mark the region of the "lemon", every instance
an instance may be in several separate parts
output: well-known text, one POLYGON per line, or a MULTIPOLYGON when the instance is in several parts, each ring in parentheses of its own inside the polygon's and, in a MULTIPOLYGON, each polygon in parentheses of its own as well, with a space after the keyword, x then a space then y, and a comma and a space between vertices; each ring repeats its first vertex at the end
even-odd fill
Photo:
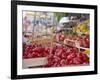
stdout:
POLYGON ((86 53, 88 56, 90 54, 90 50, 85 50, 84 53, 86 53))
POLYGON ((80 27, 81 32, 86 33, 88 31, 87 26, 86 24, 81 24, 80 27))

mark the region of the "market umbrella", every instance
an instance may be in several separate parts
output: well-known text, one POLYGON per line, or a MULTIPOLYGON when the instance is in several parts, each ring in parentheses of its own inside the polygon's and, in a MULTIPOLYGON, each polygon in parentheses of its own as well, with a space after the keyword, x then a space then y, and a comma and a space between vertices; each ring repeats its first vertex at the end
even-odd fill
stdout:
POLYGON ((62 17, 59 22, 59 24, 67 23, 70 22, 69 17, 62 17))

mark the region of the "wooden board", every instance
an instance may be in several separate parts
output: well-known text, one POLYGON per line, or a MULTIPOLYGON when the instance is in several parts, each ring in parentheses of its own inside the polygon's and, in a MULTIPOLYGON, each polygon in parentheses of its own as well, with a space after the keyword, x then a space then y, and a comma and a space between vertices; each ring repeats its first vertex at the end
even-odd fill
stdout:
POLYGON ((22 60, 22 67, 25 68, 33 67, 45 65, 47 64, 47 57, 43 57, 41 58, 37 58, 25 59, 22 60))

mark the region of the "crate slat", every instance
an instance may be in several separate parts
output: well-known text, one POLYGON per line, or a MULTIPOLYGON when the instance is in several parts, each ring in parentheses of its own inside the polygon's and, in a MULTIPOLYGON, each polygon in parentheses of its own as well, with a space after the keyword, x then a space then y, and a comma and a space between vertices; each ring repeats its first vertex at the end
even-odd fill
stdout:
POLYGON ((47 57, 43 57, 41 58, 37 58, 25 59, 21 60, 23 61, 22 67, 25 68, 33 67, 45 65, 47 62, 47 57))

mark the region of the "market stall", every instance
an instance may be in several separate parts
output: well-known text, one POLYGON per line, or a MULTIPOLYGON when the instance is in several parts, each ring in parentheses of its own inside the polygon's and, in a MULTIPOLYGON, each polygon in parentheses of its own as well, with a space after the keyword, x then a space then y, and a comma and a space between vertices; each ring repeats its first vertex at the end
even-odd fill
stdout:
MULTIPOLYGON (((35 11, 34 16, 31 12, 31 17, 33 16, 33 17, 31 20, 34 18, 34 20, 30 22, 30 19, 28 20, 30 24, 27 25, 27 27, 31 26, 32 28, 30 32, 31 36, 26 38, 28 38, 28 40, 27 41, 23 43, 23 68, 27 68, 42 67, 57 67, 66 66, 70 66, 75 65, 73 66, 82 65, 89 65, 90 60, 89 59, 90 47, 90 43, 89 22, 89 15, 87 14, 76 14, 78 15, 69 14, 67 13, 62 15, 62 13, 60 14, 55 13, 46 13, 40 12, 42 13, 36 12, 35 11), (56 16, 54 15, 56 14, 56 16)), ((25 37, 27 32, 27 28, 23 35, 25 37)), ((28 13, 28 18, 30 17, 28 13)), ((26 20, 25 18, 24 16, 24 20, 26 20)), ((26 29, 26 26, 25 27, 26 29)))

